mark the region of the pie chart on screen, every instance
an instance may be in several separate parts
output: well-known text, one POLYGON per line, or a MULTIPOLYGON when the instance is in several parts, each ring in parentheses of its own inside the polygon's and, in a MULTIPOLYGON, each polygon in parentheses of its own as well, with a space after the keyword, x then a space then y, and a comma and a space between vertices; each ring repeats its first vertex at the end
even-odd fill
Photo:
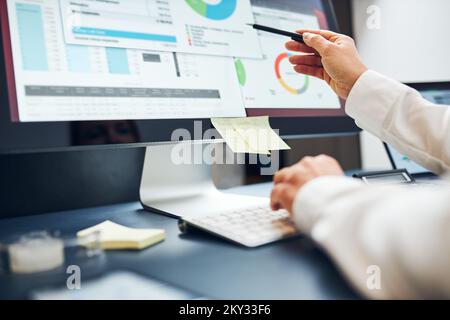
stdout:
POLYGON ((304 81, 299 85, 298 83, 301 78, 298 74, 293 71, 291 66, 288 60, 291 54, 287 53, 282 53, 276 58, 275 63, 275 70, 276 76, 282 87, 287 91, 292 94, 299 95, 304 93, 308 90, 309 86, 310 80, 308 76, 304 76, 304 81))
POLYGON ((227 19, 233 15, 236 9, 237 3, 238 0, 185 0, 188 5, 196 12, 200 15, 206 18, 219 21, 227 19))

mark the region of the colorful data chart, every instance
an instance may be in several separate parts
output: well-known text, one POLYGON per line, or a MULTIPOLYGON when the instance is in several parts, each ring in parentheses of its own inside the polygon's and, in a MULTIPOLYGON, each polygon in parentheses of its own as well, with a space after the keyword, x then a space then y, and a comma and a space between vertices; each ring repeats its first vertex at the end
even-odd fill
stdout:
POLYGON ((212 20, 225 20, 232 16, 236 9, 237 4, 237 0, 223 0, 216 4, 210 4, 203 0, 186 0, 187 4, 195 11, 202 16, 212 20))
POLYGON ((289 58, 292 55, 287 53, 281 53, 277 58, 275 62, 275 70, 277 78, 283 88, 289 92, 297 95, 305 93, 308 89, 309 85, 309 77, 305 75, 305 81, 302 87, 298 88, 295 88, 287 84, 287 83, 284 79, 281 70, 281 64, 284 60, 289 58))

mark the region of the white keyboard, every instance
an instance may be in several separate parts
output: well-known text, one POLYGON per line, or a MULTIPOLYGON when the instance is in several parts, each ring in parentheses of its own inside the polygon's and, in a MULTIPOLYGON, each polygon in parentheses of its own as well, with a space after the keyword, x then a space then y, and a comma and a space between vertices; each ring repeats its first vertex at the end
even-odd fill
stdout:
POLYGON ((257 247, 293 236, 300 235, 286 210, 272 211, 268 206, 260 206, 238 210, 220 212, 199 217, 191 218, 184 218, 179 221, 179 228, 183 233, 188 232, 192 228, 200 229, 239 244, 249 247, 257 247))

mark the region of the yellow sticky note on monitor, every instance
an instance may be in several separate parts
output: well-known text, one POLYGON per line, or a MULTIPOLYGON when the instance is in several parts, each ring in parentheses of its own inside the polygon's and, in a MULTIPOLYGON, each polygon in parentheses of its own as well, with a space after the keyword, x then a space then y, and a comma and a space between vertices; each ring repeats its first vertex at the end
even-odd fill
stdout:
POLYGON ((84 246, 88 246, 93 245, 82 240, 98 232, 99 239, 101 246, 104 250, 140 250, 161 242, 165 239, 165 231, 161 229, 145 229, 129 228, 115 223, 111 221, 105 221, 105 222, 84 230, 78 232, 77 236, 81 241, 84 246))
POLYGON ((213 124, 216 129, 220 134, 230 148, 234 153, 255 153, 270 154, 269 150, 257 150, 257 148, 253 148, 239 133, 239 129, 234 125, 234 118, 214 118, 216 119, 211 119, 213 124))
POLYGON ((268 116, 261 117, 255 117, 239 118, 235 119, 234 123, 240 136, 244 138, 247 143, 253 146, 257 146, 257 150, 267 150, 271 151, 278 150, 289 150, 290 148, 271 127, 268 116))
POLYGON ((289 150, 290 148, 270 126, 269 117, 263 117, 229 118, 219 118, 212 119, 212 123, 227 143, 233 152, 238 153, 270 154, 270 151, 279 150, 289 150))

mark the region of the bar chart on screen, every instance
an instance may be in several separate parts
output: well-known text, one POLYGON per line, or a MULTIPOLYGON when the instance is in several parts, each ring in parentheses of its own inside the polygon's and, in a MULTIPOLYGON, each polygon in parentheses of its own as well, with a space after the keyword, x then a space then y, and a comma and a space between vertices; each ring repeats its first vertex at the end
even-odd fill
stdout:
POLYGON ((17 26, 20 33, 20 42, 22 49, 23 68, 26 70, 41 70, 43 71, 48 70, 48 64, 47 53, 45 45, 44 27, 43 22, 41 6, 37 5, 25 3, 16 3, 17 19, 17 26))

